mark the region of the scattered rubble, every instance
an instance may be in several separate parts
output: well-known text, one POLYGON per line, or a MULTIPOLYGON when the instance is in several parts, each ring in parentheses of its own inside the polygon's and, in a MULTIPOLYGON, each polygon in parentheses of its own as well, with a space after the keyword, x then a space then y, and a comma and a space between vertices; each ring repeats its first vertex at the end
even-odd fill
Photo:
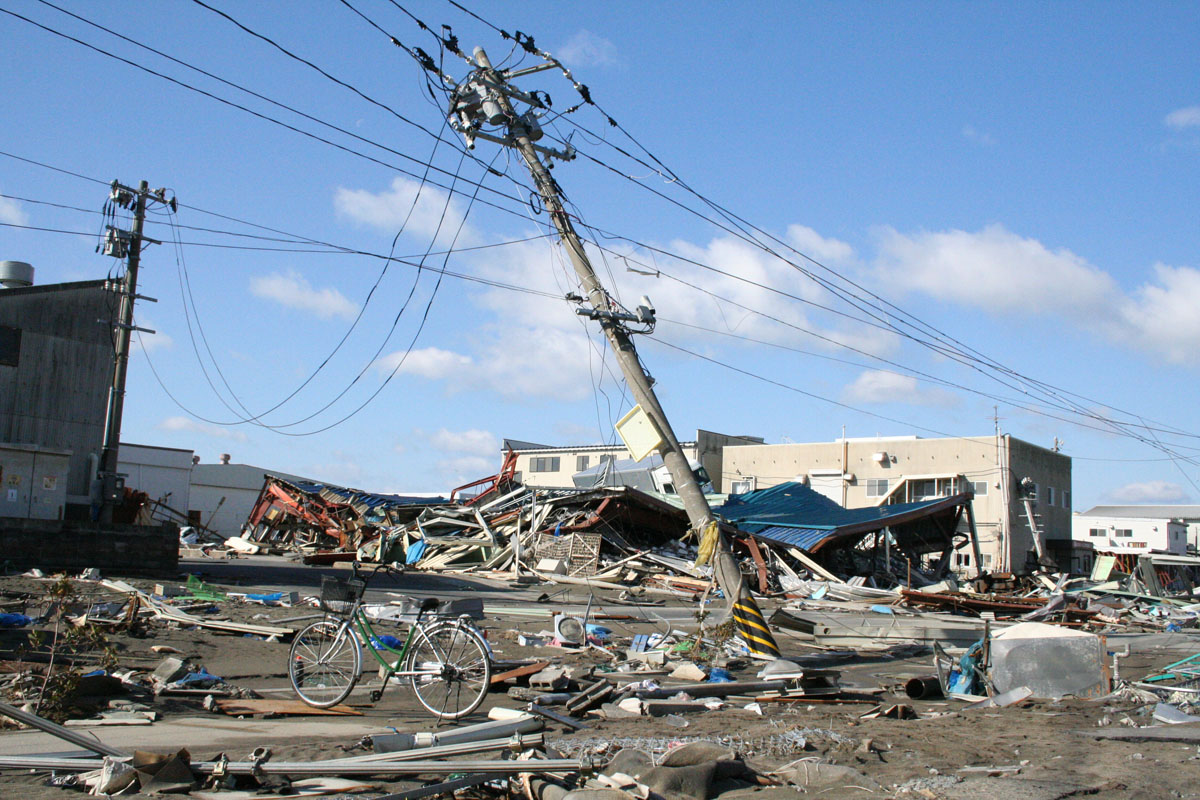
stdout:
POLYGON ((12 725, 30 726, 66 742, 13 749, 17 734, 0 734, 0 782, 29 798, 57 796, 71 787, 96 793, 181 791, 228 800, 268 791, 294 796, 328 793, 392 798, 525 796, 526 800, 772 798, 826 792, 839 796, 990 797, 991 786, 1011 786, 1015 796, 1052 796, 1058 788, 1127 797, 1129 781, 1154 788, 1156 763, 1187 764, 1200 757, 1200 657, 1193 563, 1180 557, 1111 558, 1086 577, 1052 572, 958 578, 947 568, 955 548, 971 546, 971 535, 952 533, 967 515, 969 496, 899 510, 883 524, 840 514, 794 485, 720 506, 747 583, 771 624, 784 657, 767 662, 747 649, 707 566, 698 568, 683 513, 666 499, 630 489, 541 490, 520 485, 503 472, 476 484, 471 498, 374 505, 364 496, 268 481, 265 510, 240 540, 268 551, 296 552, 325 566, 299 567, 285 557, 246 553, 234 561, 210 558, 224 549, 211 544, 186 563, 190 573, 151 580, 31 573, 5 577, 0 602, 0 711, 12 725), (317 597, 321 578, 345 558, 405 563, 408 573, 372 590, 363 608, 381 634, 412 623, 425 595, 441 595, 443 617, 469 616, 486 634, 492 657, 491 691, 480 711, 457 724, 433 727, 404 689, 367 702, 379 682, 368 675, 341 705, 319 710, 297 700, 286 681, 288 645, 296 630, 323 616, 317 597), (1091 751, 1112 753, 1112 767, 1087 763, 1091 751))

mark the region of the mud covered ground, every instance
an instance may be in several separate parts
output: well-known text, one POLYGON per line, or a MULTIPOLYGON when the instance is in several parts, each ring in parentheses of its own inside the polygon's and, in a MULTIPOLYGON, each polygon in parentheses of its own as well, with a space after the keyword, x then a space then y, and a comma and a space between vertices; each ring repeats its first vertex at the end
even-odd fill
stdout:
MULTIPOLYGON (((1020 797, 1175 798, 1200 797, 1200 747, 1195 743, 1097 741, 1080 733, 1154 724, 1147 705, 1131 699, 1034 701, 1003 709, 964 710, 965 704, 953 700, 911 701, 902 693, 905 680, 930 673, 930 655, 824 653, 787 634, 779 635, 785 658, 798 656, 841 671, 841 684, 866 691, 882 689, 881 704, 909 703, 921 719, 859 719, 873 704, 792 703, 763 705, 763 715, 744 708, 746 701, 733 701, 725 708, 673 718, 588 719, 584 730, 570 731, 551 724, 545 735, 550 745, 567 756, 589 755, 601 761, 621 748, 639 748, 658 756, 682 741, 707 740, 724 743, 765 772, 799 760, 813 778, 808 797, 1020 797), (853 768, 833 785, 823 784, 818 765, 824 763, 853 768)), ((286 676, 288 644, 197 629, 184 630, 150 620, 140 632, 110 634, 121 668, 149 671, 164 657, 149 648, 163 644, 182 651, 179 657, 267 698, 292 699, 286 676)), ((369 704, 367 693, 376 676, 370 667, 348 703, 364 716, 343 718, 354 723, 354 735, 314 738, 305 732, 318 717, 287 717, 267 745, 277 761, 320 760, 367 752, 356 748, 362 730, 436 731, 438 727, 404 686, 391 686, 378 704, 369 704)), ((537 633, 551 627, 545 618, 491 615, 482 622, 498 660, 543 659, 571 666, 580 681, 609 669, 615 661, 599 651, 572 653, 550 647, 519 647, 515 631, 537 633)), ((193 759, 206 759, 225 751, 236 761, 252 748, 242 743, 228 747, 220 737, 238 718, 215 716, 202 708, 202 698, 171 699, 140 697, 168 720, 199 719, 221 722, 209 747, 192 747, 193 759)), ((592 612, 615 617, 601 622, 612 630, 620 651, 633 634, 694 627, 678 620, 666 622, 656 614, 612 604, 599 595, 592 612)), ((1123 677, 1135 677, 1199 650, 1177 636, 1162 645, 1146 643, 1120 664, 1123 677)), ((11 770, 0 773, 0 797, 36 799, 82 796, 78 791, 46 786, 46 776, 11 770)), ((316 612, 310 607, 273 608, 221 602, 219 616, 264 624, 316 612)), ((547 603, 536 604, 540 589, 524 589, 519 596, 498 583, 484 597, 488 606, 554 608, 557 603, 585 602, 586 596, 561 595, 547 603)), ((25 578, 0 578, 0 590, 8 596, 44 594, 46 583, 25 578)), ((481 710, 466 722, 483 721, 490 706, 522 706, 502 690, 490 694, 481 710)), ((23 633, 6 631, 0 641, 10 660, 20 648, 23 633)), ((272 575, 264 570, 255 585, 223 585, 233 591, 273 588, 272 575)), ((93 728, 102 741, 120 743, 122 728, 93 728)), ((758 665, 734 663, 734 678, 754 679, 758 665)), ((371 780, 382 791, 411 786, 413 781, 371 780)), ((754 793, 764 800, 782 800, 781 789, 764 788, 754 793)), ((0 732, 0 752, 7 738, 23 734, 0 732)), ((665 681, 664 674, 647 673, 644 677, 665 681)), ((161 741, 161 752, 172 750, 171 741, 161 741)), ((145 589, 156 581, 131 581, 145 589)))

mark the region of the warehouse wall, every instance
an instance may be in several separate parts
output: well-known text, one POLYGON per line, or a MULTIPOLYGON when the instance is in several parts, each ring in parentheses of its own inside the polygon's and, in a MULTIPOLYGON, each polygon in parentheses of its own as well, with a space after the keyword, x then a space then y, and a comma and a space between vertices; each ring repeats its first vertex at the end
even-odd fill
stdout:
POLYGON ((0 290, 0 326, 6 347, 0 358, 0 442, 37 445, 71 452, 66 486, 67 502, 87 505, 91 479, 87 455, 100 452, 113 360, 112 328, 101 322, 114 316, 116 295, 104 289, 105 281, 89 281, 0 290))

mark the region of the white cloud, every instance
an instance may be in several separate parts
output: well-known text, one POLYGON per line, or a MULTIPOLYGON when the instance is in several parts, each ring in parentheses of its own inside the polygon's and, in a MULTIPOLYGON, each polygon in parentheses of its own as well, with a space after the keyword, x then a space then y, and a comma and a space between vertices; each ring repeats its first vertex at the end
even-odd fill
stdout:
POLYGON ((167 334, 149 317, 140 316, 135 321, 138 326, 157 331, 153 334, 135 332, 131 339, 132 352, 152 353, 170 349, 174 346, 174 338, 167 334))
POLYGON ((444 452, 448 452, 470 454, 494 459, 500 450, 500 441, 495 435, 487 431, 476 429, 455 432, 442 428, 428 436, 429 443, 435 448, 444 452))
MULTIPOLYGON (((436 235, 439 242, 448 244, 459 230, 464 218, 461 205, 455 198, 447 201, 447 191, 403 177, 394 177, 389 189, 376 193, 363 189, 337 188, 334 198, 334 205, 338 214, 353 221, 393 234, 402 228, 405 232, 429 239, 436 235)), ((467 227, 458 235, 457 246, 463 246, 475 241, 475 233, 467 227)))
POLYGON ((250 292, 256 296, 274 301, 291 308, 312 313, 323 320, 334 317, 353 318, 358 310, 358 306, 347 298, 336 288, 328 287, 318 290, 313 288, 306 278, 294 271, 290 270, 286 273, 276 273, 252 278, 250 284, 250 292))
POLYGON ((480 478, 496 474, 500 465, 499 455, 489 459, 481 456, 464 456, 440 460, 436 462, 435 466, 440 473, 457 485, 480 478))
MULTIPOLYGON (((713 267, 726 274, 716 273, 682 260, 655 258, 662 269, 684 281, 705 288, 707 294, 670 278, 656 278, 628 272, 618 274, 617 282, 627 301, 646 293, 652 299, 660 317, 717 332, 727 332, 780 344, 827 350, 837 349, 829 340, 879 354, 891 351, 897 345, 893 336, 880 330, 839 319, 837 325, 826 327, 817 305, 836 307, 840 305, 827 291, 788 263, 748 243, 732 237, 718 237, 701 246, 685 241, 672 241, 666 248, 688 260, 713 267)), ((788 228, 787 237, 797 248, 824 263, 847 265, 854 261, 854 249, 840 240, 826 238, 800 224, 788 228)), ((655 263, 648 255, 636 252, 630 255, 643 264, 655 263)), ((729 346, 728 338, 707 337, 707 342, 729 346)))
POLYGON ((890 228, 881 230, 877 266, 878 276, 897 290, 916 290, 946 301, 972 305, 992 312, 1067 313, 1084 319, 1103 309, 1110 309, 1119 292, 1111 276, 1066 249, 1051 250, 1036 240, 1019 236, 995 223, 975 233, 958 230, 907 235, 890 228))
POLYGON ((471 357, 436 347, 411 350, 405 357, 405 351, 395 351, 377 360, 375 365, 377 369, 389 373, 395 370, 397 374, 409 374, 433 380, 442 380, 460 375, 470 370, 473 364, 471 357))
POLYGON ((27 225, 29 220, 28 216, 23 209, 18 201, 5 197, 0 197, 0 222, 3 222, 16 225, 27 225))
POLYGON ((989 147, 995 144, 994 138, 988 133, 978 130, 975 126, 968 124, 963 127, 962 134, 966 139, 985 147, 989 147))
POLYGON ((941 390, 922 387, 914 377, 887 371, 875 370, 868 370, 863 372, 843 390, 843 397, 847 402, 863 404, 875 404, 898 403, 927 406, 942 405, 951 405, 955 398, 949 393, 941 390))
POLYGON ((1200 269, 1155 264, 1152 279, 1130 292, 1124 292, 1111 275, 1066 249, 1051 250, 1037 240, 1021 237, 996 224, 975 232, 956 230, 906 235, 889 228, 882 231, 875 267, 877 277, 897 291, 918 291, 949 302, 977 307, 991 313, 1042 314, 1074 320, 1080 328, 1101 334, 1113 342, 1175 363, 1200 364, 1200 318, 1194 311, 1200 304, 1200 269))
POLYGON ((1144 482, 1134 482, 1118 488, 1109 493, 1112 501, 1116 503, 1126 504, 1159 503, 1165 504, 1178 503, 1184 503, 1190 500, 1190 496, 1180 484, 1161 480, 1144 482))
POLYGON ((1200 363, 1200 316, 1196 313, 1200 305, 1200 270, 1186 267, 1175 267, 1159 264, 1154 267, 1158 284, 1148 283, 1138 288, 1122 305, 1121 316, 1130 338, 1144 350, 1155 352, 1174 363, 1200 363))
POLYGON ((787 229, 787 239, 797 250, 823 263, 839 263, 850 262, 854 257, 854 251, 851 245, 836 239, 823 237, 812 228, 798 224, 792 224, 787 229))
POLYGON ((1176 130, 1182 130, 1188 128, 1200 127, 1200 106, 1192 106, 1176 109, 1167 114, 1163 122, 1169 127, 1176 130))
POLYGON ((245 433, 232 428, 202 423, 187 417, 177 416, 164 419, 158 424, 158 428, 165 431, 190 433, 214 438, 245 442, 248 438, 245 433))
POLYGON ((587 30, 579 30, 566 43, 557 49, 556 54, 564 63, 577 67, 588 66, 610 66, 618 63, 618 59, 616 46, 610 41, 587 30))

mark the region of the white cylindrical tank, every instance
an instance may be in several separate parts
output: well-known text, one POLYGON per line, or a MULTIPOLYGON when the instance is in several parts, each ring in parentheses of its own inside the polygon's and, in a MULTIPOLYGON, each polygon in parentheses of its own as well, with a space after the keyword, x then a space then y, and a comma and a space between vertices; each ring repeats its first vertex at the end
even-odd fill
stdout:
POLYGON ((27 287, 33 285, 34 269, 32 265, 26 262, 8 260, 10 261, 0 261, 0 287, 7 289, 27 287))

